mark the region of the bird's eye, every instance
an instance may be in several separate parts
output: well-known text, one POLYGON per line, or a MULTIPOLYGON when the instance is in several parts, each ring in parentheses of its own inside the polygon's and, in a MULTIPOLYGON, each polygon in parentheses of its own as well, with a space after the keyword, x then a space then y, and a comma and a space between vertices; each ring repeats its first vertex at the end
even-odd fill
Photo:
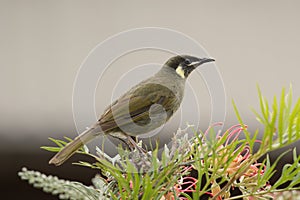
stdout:
POLYGON ((185 65, 189 65, 190 63, 190 61, 188 60, 184 60, 183 64, 185 65))

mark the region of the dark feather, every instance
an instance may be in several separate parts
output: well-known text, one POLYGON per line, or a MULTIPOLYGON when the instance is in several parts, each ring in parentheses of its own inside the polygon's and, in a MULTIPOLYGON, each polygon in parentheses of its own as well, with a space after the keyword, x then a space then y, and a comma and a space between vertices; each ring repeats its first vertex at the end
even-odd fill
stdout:
MULTIPOLYGON (((149 83, 137 88, 132 94, 130 91, 121 97, 110 106, 104 113, 99 120, 99 123, 102 128, 104 132, 118 131, 118 129, 126 126, 131 124, 132 121, 138 125, 147 125, 151 120, 149 114, 149 110, 153 104, 157 104, 162 105, 167 115, 167 121, 178 107, 177 104, 179 105, 180 101, 173 92, 168 88, 162 85, 153 83, 149 83)), ((155 109, 155 106, 151 113, 160 115, 161 109, 155 109)))

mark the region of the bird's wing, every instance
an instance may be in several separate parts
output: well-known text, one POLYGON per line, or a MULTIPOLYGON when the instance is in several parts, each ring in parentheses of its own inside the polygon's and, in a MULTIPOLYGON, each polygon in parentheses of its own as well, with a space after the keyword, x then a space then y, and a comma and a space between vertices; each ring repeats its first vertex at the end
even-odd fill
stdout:
POLYGON ((151 121, 149 114, 149 110, 151 107, 151 113, 158 114, 162 110, 155 106, 152 110, 151 106, 155 104, 159 104, 163 106, 167 115, 168 119, 178 107, 173 105, 179 105, 180 100, 176 96, 170 89, 166 87, 159 84, 151 83, 142 86, 126 94, 121 97, 110 106, 104 113, 99 120, 99 124, 100 124, 104 132, 112 130, 119 127, 124 126, 128 124, 133 122, 139 124, 139 122, 143 124, 151 121))

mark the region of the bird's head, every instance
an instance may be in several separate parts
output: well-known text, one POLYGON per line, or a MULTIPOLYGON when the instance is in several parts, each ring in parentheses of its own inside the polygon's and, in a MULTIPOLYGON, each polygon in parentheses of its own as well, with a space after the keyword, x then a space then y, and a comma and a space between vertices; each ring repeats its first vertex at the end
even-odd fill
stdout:
POLYGON ((176 73, 182 78, 187 78, 192 71, 199 66, 205 63, 215 61, 214 59, 210 58, 200 58, 192 56, 186 55, 178 55, 173 57, 172 57, 166 62, 164 66, 167 67, 169 67, 175 70, 176 73))

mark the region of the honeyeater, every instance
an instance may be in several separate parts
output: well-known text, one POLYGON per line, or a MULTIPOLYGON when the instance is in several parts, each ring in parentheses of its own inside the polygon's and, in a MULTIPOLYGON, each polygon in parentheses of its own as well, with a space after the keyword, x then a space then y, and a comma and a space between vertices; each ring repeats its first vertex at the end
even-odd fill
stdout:
POLYGON ((178 109, 183 99, 186 80, 190 73, 197 67, 205 63, 214 61, 214 59, 208 58, 200 58, 188 55, 176 55, 167 60, 167 61, 155 75, 141 82, 129 90, 109 106, 100 117, 98 121, 59 151, 49 162, 51 164, 60 165, 75 153, 81 147, 97 137, 101 135, 110 135, 124 141, 130 148, 139 148, 131 137, 149 132, 165 124, 178 109))

